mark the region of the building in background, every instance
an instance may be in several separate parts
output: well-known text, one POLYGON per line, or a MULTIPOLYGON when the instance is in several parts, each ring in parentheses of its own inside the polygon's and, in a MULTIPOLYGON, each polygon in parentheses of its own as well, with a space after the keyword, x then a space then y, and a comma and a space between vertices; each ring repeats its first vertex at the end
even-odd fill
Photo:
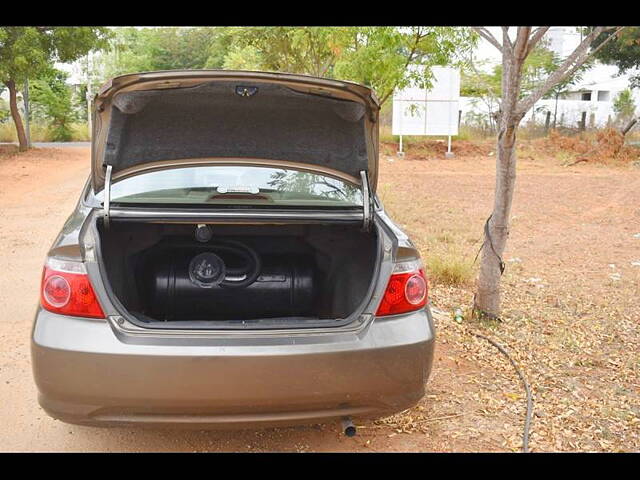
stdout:
MULTIPOLYGON (((611 124, 617 117, 613 107, 614 99, 623 91, 629 88, 629 79, 635 72, 619 74, 616 66, 597 63, 583 74, 581 81, 556 98, 540 99, 524 117, 524 121, 542 125, 549 123, 552 127, 555 121, 557 127, 584 128, 604 127, 611 124)), ((548 42, 547 47, 561 58, 565 58, 578 46, 582 39, 582 33, 575 27, 551 27, 545 37, 548 42)), ((491 123, 488 119, 494 107, 478 97, 460 97, 461 118, 463 123, 483 122, 486 126, 491 123)), ((640 89, 633 89, 632 93, 636 106, 636 114, 640 116, 640 89)))

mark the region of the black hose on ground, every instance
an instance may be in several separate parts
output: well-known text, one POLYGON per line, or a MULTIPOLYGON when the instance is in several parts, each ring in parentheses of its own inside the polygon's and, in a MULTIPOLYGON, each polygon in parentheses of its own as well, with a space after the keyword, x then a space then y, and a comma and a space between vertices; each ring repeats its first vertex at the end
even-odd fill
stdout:
MULTIPOLYGON (((525 389, 527 406, 523 434, 523 453, 529 453, 529 437, 530 427, 533 409, 533 401, 530 387, 523 373, 506 349, 497 342, 486 336, 469 330, 470 334, 478 338, 485 340, 499 350, 509 361, 514 368, 517 374, 521 380, 525 389)), ((443 314, 445 313, 432 308, 431 309, 443 314)))
POLYGON ((524 375, 513 359, 505 349, 499 344, 490 338, 478 333, 470 331, 470 333, 478 338, 484 339, 499 350, 509 361, 511 363, 522 382, 526 393, 527 405, 527 409, 525 419, 523 435, 523 453, 528 453, 529 451, 528 445, 529 441, 529 433, 533 407, 532 395, 531 394, 530 387, 524 375))

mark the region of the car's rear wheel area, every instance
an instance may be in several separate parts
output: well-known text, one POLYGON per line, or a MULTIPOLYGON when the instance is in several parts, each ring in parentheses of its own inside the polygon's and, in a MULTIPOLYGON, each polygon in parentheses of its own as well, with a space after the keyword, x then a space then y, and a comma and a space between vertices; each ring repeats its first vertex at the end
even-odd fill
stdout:
POLYGON ((97 226, 100 239, 101 263, 111 290, 130 315, 142 324, 155 327, 245 328, 278 327, 298 327, 341 324, 360 307, 371 290, 379 255, 377 233, 364 232, 356 226, 334 225, 210 225, 203 227, 185 224, 114 222, 107 229, 99 219, 97 226))

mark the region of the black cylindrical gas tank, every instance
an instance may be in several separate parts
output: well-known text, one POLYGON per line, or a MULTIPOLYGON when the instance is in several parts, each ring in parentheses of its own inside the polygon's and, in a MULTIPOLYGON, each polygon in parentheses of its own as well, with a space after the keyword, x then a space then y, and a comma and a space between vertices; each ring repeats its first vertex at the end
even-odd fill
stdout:
POLYGON ((146 290, 149 296, 150 314, 156 318, 167 320, 239 320, 293 316, 303 316, 312 310, 314 301, 314 267, 311 257, 287 256, 262 256, 262 265, 260 273, 255 282, 246 287, 230 287, 222 285, 215 285, 205 288, 193 281, 189 273, 189 266, 194 257, 207 250, 179 249, 168 251, 145 269, 150 275, 146 290))

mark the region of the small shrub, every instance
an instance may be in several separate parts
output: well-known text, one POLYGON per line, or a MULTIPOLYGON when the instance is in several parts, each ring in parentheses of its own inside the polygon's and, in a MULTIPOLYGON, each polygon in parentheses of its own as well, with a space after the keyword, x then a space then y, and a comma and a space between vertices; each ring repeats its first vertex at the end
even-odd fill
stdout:
POLYGON ((471 141, 484 140, 488 138, 492 138, 496 136, 496 132, 489 128, 484 128, 472 125, 466 124, 461 124, 459 128, 459 132, 457 136, 453 137, 456 140, 464 140, 471 141))
MULTIPOLYGON (((40 122, 31 122, 30 126, 31 140, 33 142, 75 141, 89 141, 90 137, 87 123, 76 123, 70 124, 70 135, 63 140, 56 136, 55 131, 49 126, 40 122)), ((17 136, 13 122, 8 122, 4 123, 0 123, 0 142, 17 142, 17 136)))
POLYGON ((71 128, 72 132, 72 141, 90 141, 90 135, 89 128, 87 123, 74 123, 71 128))
POLYGON ((435 255, 426 259, 427 273, 429 279, 438 283, 446 285, 457 286, 467 285, 473 280, 473 266, 471 262, 465 259, 461 255, 450 252, 442 255, 435 255))
POLYGON ((18 139, 15 131, 15 128, 12 122, 6 122, 4 123, 0 123, 0 142, 14 142, 18 139))
POLYGON ((389 143, 393 143, 398 141, 397 137, 392 135, 391 132, 391 126, 387 125, 381 125, 380 127, 379 134, 379 138, 380 142, 389 143))

